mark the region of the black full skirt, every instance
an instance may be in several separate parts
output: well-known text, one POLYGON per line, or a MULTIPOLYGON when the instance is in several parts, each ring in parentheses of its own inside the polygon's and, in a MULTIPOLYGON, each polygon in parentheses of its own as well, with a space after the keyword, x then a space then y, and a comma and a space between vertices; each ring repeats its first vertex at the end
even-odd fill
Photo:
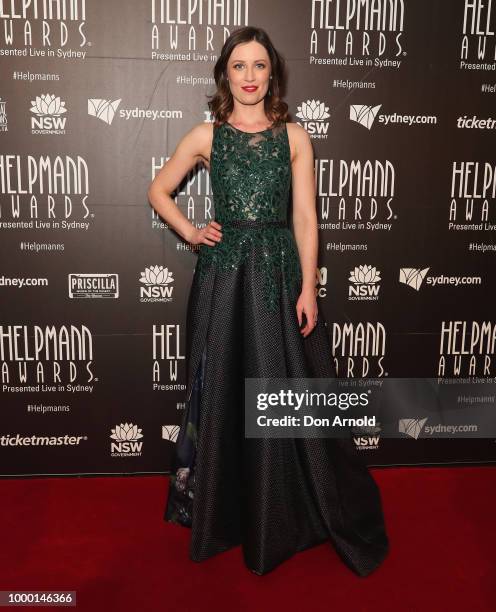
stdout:
POLYGON ((186 342, 187 374, 186 406, 174 454, 164 519, 191 528, 190 559, 202 561, 241 543, 246 567, 258 574, 265 574, 297 552, 329 540, 344 563, 358 575, 365 576, 378 567, 388 553, 388 544, 379 490, 352 438, 244 438, 244 377, 287 378, 336 377, 326 322, 320 311, 316 327, 305 339, 299 331, 295 298, 287 288, 295 280, 285 279, 283 269, 276 280, 280 299, 279 309, 275 313, 266 308, 255 250, 243 264, 230 270, 218 270, 211 266, 203 280, 195 269, 188 303, 186 342))

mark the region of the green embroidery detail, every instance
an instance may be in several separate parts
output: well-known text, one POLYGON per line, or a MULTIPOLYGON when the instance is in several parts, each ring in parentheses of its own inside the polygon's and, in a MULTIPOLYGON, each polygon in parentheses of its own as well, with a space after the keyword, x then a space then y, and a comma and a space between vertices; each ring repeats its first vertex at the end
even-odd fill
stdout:
POLYGON ((249 133, 238 130, 226 123, 214 130, 210 164, 210 174, 214 199, 215 219, 222 225, 223 239, 213 247, 205 244, 200 245, 197 268, 202 281, 212 266, 219 270, 229 270, 236 269, 247 260, 249 253, 255 248, 255 266, 263 281, 264 296, 268 309, 275 312, 279 307, 280 284, 284 283, 290 295, 296 298, 301 286, 302 277, 300 261, 294 237, 288 228, 264 225, 263 221, 286 221, 291 179, 290 150, 286 126, 282 124, 257 133, 249 133), (229 227, 228 222, 234 220, 253 220, 261 222, 261 227, 229 227))

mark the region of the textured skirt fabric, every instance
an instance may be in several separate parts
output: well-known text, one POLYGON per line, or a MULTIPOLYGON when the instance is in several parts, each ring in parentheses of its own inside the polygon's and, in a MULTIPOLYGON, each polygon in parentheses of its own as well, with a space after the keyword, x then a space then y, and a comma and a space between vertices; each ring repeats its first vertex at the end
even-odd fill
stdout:
POLYGON ((203 561, 236 545, 241 545, 246 566, 256 574, 265 574, 297 552, 329 540, 345 564, 359 576, 366 576, 380 564, 389 550, 379 490, 351 438, 259 438, 244 438, 244 377, 336 377, 326 323, 320 311, 317 326, 305 339, 299 330, 294 297, 285 289, 284 270, 279 273, 280 308, 275 313, 265 307, 261 281, 256 271, 256 252, 234 270, 218 270, 212 267, 202 282, 195 269, 188 305, 186 350, 188 378, 186 407, 174 454, 164 519, 191 528, 190 559, 203 561))

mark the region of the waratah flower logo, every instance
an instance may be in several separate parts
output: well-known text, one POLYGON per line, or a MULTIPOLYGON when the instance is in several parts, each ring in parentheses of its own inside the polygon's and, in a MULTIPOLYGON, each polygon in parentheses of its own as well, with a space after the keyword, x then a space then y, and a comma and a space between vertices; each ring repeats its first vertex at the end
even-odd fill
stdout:
POLYGON ((144 436, 141 433, 142 429, 131 423, 120 424, 110 431, 112 432, 110 437, 115 440, 122 441, 135 441, 144 436))
POLYGON ((60 97, 50 94, 42 94, 41 96, 37 96, 36 99, 31 101, 32 108, 29 110, 39 116, 59 116, 68 111, 65 107, 65 102, 60 100, 60 97))
POLYGON ((141 274, 140 282, 141 282, 147 285, 165 285, 170 283, 174 281, 172 274, 167 267, 159 266, 151 266, 145 269, 141 274))
POLYGON ((358 284, 373 284, 381 280, 380 275, 375 266, 365 265, 361 265, 355 268, 350 274, 349 281, 358 284))
POLYGON ((298 109, 296 116, 305 121, 321 121, 331 116, 328 112, 329 108, 324 103, 317 100, 308 100, 297 107, 298 109))

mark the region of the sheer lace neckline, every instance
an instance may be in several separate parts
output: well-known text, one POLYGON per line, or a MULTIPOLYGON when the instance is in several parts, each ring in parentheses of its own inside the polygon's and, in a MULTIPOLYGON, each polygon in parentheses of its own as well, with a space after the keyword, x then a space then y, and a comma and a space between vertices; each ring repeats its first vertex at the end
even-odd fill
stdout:
POLYGON ((274 126, 274 124, 270 127, 263 130, 252 132, 248 132, 235 127, 234 125, 227 121, 225 121, 225 125, 226 124, 235 130, 241 133, 246 134, 251 134, 249 135, 264 133, 272 130, 274 126))

